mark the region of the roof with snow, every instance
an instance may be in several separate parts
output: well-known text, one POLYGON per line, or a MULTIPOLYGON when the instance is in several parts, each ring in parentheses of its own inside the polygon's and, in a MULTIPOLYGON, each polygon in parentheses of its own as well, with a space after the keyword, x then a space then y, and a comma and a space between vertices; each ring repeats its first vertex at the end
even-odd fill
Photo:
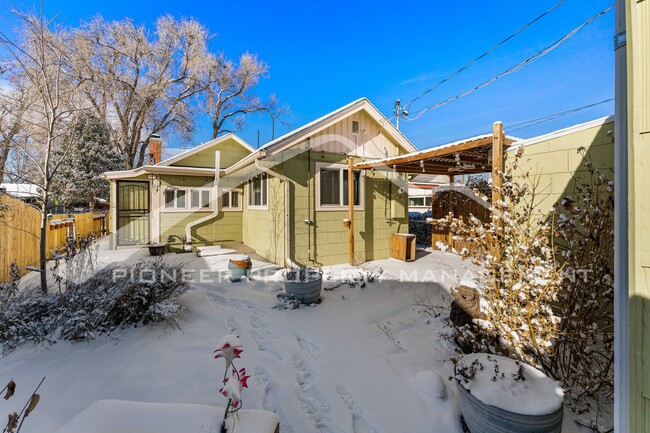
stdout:
POLYGON ((0 183, 0 190, 16 198, 23 199, 40 198, 43 196, 41 188, 36 185, 32 184, 22 183, 18 184, 14 183, 0 183))
MULTIPOLYGON (((355 164, 356 169, 374 169, 393 170, 397 172, 414 174, 418 173, 438 175, 473 174, 488 172, 492 171, 492 158, 493 134, 486 134, 431 148, 418 151, 403 155, 355 164)), ((503 144, 504 149, 510 146, 519 139, 506 135, 503 144)))

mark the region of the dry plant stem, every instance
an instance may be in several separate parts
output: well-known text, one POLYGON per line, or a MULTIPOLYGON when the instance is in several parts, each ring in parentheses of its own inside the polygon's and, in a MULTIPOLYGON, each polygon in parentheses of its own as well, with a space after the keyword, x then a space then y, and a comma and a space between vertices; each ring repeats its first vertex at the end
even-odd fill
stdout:
MULTIPOLYGON (((46 377, 43 377, 42 379, 36 388, 31 395, 29 399, 20 412, 18 416, 20 419, 27 408, 30 403, 32 399, 39 389, 44 381, 46 377)), ((21 428, 24 421, 24 417, 23 417, 16 433, 19 433, 21 428)), ((2 433, 6 433, 7 429, 8 426, 4 428, 2 433)))

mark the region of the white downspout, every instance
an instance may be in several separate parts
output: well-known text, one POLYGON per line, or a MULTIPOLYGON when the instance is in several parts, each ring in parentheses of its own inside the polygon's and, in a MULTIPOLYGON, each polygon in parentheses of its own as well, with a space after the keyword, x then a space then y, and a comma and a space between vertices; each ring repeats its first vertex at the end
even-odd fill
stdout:
POLYGON ((284 205, 284 213, 285 253, 285 263, 291 263, 289 252, 290 252, 290 227, 289 229, 290 218, 289 213, 290 199, 289 195, 290 191, 290 182, 287 177, 279 174, 270 169, 263 166, 259 163, 259 159, 255 159, 255 167, 259 170, 266 173, 271 176, 279 178, 285 184, 284 205))
POLYGON ((220 151, 215 151, 215 172, 212 199, 213 212, 211 214, 187 224, 185 230, 186 241, 185 248, 186 251, 192 251, 192 246, 191 229, 194 227, 217 217, 219 213, 218 204, 218 185, 220 177, 220 151))

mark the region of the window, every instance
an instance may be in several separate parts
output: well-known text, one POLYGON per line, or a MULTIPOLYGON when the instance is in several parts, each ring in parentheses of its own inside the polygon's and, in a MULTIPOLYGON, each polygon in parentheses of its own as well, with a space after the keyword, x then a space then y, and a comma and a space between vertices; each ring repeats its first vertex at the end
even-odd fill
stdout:
POLYGON ((191 190, 191 209, 211 209, 211 191, 206 189, 200 190, 191 190))
MULTIPOLYGON (((348 170, 342 166, 317 166, 317 190, 319 195, 318 200, 318 210, 339 210, 346 209, 348 205, 348 170)), ((357 207, 363 207, 363 201, 362 174, 360 170, 355 170, 353 175, 354 177, 354 205, 357 207)))
POLYGON ((198 211, 209 210, 212 208, 211 199, 211 189, 201 188, 184 188, 168 187, 164 192, 164 206, 165 210, 189 210, 198 211))
POLYGON ((228 211, 241 210, 240 191, 236 190, 224 190, 221 192, 222 208, 223 211, 228 211))
POLYGON ((248 206, 254 208, 256 207, 261 208, 267 208, 268 198, 268 187, 267 176, 265 172, 252 178, 248 182, 248 190, 249 194, 248 199, 248 206))
POLYGON ((356 134, 355 135, 359 134, 360 130, 360 122, 357 120, 352 120, 351 123, 352 134, 356 134))
POLYGON ((408 201, 409 201, 409 206, 424 206, 424 197, 410 197, 408 201))
POLYGON ((165 197, 165 209, 186 209, 186 190, 182 189, 172 188, 167 188, 164 193, 165 197))

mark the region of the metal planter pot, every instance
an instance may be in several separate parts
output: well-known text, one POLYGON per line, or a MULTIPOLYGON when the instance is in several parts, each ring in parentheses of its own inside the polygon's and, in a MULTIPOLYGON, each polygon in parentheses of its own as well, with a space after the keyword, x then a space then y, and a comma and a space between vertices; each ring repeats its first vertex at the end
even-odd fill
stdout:
POLYGON ((310 304, 319 302, 322 286, 322 275, 318 272, 308 272, 308 278, 304 281, 300 281, 298 277, 298 271, 289 271, 287 278, 284 283, 285 289, 288 296, 293 296, 299 301, 304 304, 310 304))
POLYGON ((560 433, 562 429, 563 411, 563 406, 554 412, 546 415, 523 415, 511 412, 485 404, 472 395, 468 390, 464 388, 461 384, 457 383, 457 387, 461 411, 465 422, 471 433, 510 433, 514 432, 523 433, 560 433))
POLYGON ((236 259, 230 259, 228 263, 228 267, 230 274, 230 278, 231 282, 239 282, 241 278, 245 276, 249 279, 252 266, 252 260, 247 256, 242 256, 236 259))

